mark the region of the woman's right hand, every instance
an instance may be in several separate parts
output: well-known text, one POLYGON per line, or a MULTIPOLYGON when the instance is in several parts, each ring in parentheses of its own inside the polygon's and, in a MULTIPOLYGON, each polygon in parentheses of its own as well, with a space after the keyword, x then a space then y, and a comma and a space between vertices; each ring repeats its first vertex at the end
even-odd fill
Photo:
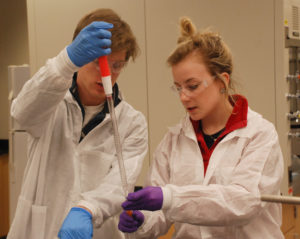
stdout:
POLYGON ((118 226, 119 230, 123 232, 130 233, 137 231, 139 227, 143 224, 144 220, 144 216, 142 212, 138 211, 132 211, 132 212, 131 216, 128 212, 129 211, 124 211, 120 214, 120 218, 118 226))

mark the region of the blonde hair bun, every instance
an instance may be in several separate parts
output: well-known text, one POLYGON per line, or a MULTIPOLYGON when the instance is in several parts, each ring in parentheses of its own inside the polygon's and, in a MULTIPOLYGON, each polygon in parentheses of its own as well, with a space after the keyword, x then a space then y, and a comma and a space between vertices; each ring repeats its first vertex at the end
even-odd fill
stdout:
POLYGON ((192 38, 195 34, 197 30, 195 26, 192 22, 190 18, 186 17, 181 17, 180 20, 180 30, 181 36, 179 37, 177 42, 180 43, 186 41, 193 39, 192 38))

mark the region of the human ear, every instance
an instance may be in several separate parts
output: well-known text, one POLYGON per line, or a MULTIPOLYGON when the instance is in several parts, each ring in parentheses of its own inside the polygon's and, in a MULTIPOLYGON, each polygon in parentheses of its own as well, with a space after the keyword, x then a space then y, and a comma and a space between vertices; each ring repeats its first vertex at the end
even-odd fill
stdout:
POLYGON ((228 86, 230 81, 230 75, 226 72, 224 72, 220 74, 222 78, 224 83, 227 85, 225 86, 228 86))
POLYGON ((230 81, 230 77, 228 73, 224 72, 219 75, 220 77, 220 92, 221 94, 225 94, 228 88, 229 83, 230 81))

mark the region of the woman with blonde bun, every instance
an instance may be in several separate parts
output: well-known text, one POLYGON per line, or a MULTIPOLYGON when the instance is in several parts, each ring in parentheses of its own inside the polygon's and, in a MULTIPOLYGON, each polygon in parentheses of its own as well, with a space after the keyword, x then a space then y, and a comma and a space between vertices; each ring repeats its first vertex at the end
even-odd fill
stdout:
POLYGON ((234 83, 232 77, 233 65, 231 52, 220 36, 216 33, 208 31, 198 32, 189 18, 184 17, 180 20, 181 32, 177 47, 167 60, 172 69, 174 84, 173 88, 178 94, 183 105, 188 113, 179 124, 169 130, 155 151, 145 189, 129 194, 126 201, 122 204, 123 210, 135 210, 132 218, 125 211, 120 215, 119 230, 126 232, 136 231, 137 238, 154 238, 167 232, 172 223, 176 229, 172 238, 217 239, 233 239, 284 238, 280 229, 281 221, 281 204, 262 202, 259 197, 263 194, 280 195, 280 185, 283 173, 283 159, 275 127, 260 115, 249 108, 247 100, 244 96, 234 93, 234 83), (147 210, 142 212, 138 210, 147 210))

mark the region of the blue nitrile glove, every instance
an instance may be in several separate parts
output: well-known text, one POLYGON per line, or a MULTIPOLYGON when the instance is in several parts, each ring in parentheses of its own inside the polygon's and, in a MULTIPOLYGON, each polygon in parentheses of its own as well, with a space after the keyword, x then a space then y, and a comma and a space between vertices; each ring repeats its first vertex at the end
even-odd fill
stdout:
POLYGON ((73 207, 65 219, 61 228, 58 234, 58 237, 62 239, 91 239, 93 235, 93 230, 92 217, 91 213, 86 210, 82 208, 77 207, 73 207))
POLYGON ((136 192, 130 193, 128 194, 127 199, 126 201, 122 203, 122 207, 126 210, 145 210, 154 211, 159 210, 162 208, 163 200, 163 193, 161 188, 159 187, 149 186, 136 192))
POLYGON ((142 212, 138 211, 133 211, 131 216, 125 211, 124 211, 120 214, 120 218, 118 226, 119 230, 123 232, 131 233, 137 231, 139 227, 143 224, 144 220, 144 216, 142 212))
POLYGON ((106 29, 112 29, 113 24, 108 23, 99 21, 95 21, 90 24, 81 30, 77 36, 69 46, 67 46, 67 51, 68 55, 71 60, 75 65, 80 67, 92 61, 101 56, 110 54, 112 50, 108 47, 111 45, 111 32, 106 29))

